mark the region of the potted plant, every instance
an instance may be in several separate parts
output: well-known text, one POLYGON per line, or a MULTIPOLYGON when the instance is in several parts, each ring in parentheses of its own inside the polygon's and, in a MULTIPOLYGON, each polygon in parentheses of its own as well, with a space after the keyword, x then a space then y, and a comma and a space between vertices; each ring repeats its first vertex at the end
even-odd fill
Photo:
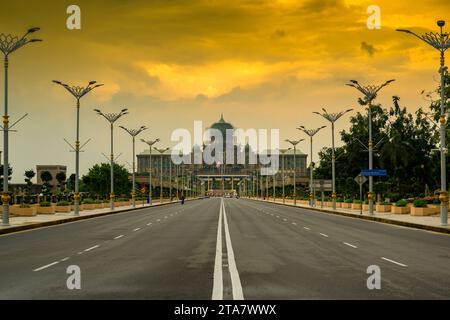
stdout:
POLYGON ((338 208, 342 207, 342 203, 345 201, 341 198, 336 198, 336 207, 338 208))
POLYGON ((94 205, 94 200, 90 198, 87 198, 82 201, 83 209, 86 210, 92 210, 96 208, 95 203, 94 205))
POLYGON ((346 199, 341 205, 342 208, 351 208, 351 206, 353 202, 353 200, 351 199, 346 199))
POLYGON ((405 200, 403 199, 398 201, 397 201, 391 209, 391 212, 394 214, 406 214, 410 212, 410 207, 406 205, 409 203, 405 200))
POLYGON ((369 210, 369 201, 366 199, 362 205, 362 210, 367 211, 369 210))
POLYGON ((56 212, 70 212, 71 210, 71 206, 70 202, 66 201, 59 201, 56 205, 56 212))
POLYGON ((103 201, 101 200, 95 200, 94 203, 96 209, 102 209, 103 207, 103 201))
POLYGON ((51 202, 41 202, 37 207, 37 213, 40 214, 54 214, 55 212, 55 208, 52 204, 51 202))
POLYGON ((362 208, 362 201, 360 200, 356 200, 357 199, 353 200, 353 201, 351 205, 351 209, 356 210, 361 210, 362 208))
POLYGON ((415 199, 413 203, 410 214, 413 216, 423 216, 432 215, 436 213, 436 209, 434 208, 429 208, 428 205, 428 201, 423 199, 415 199))
POLYGON ((390 212, 391 210, 391 203, 383 201, 376 204, 376 211, 379 212, 390 212))

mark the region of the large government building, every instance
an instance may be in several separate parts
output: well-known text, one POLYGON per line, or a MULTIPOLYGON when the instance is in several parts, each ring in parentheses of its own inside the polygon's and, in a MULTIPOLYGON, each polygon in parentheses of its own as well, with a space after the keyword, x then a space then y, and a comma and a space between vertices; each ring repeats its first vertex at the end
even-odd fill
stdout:
MULTIPOLYGON (((279 157, 279 169, 277 174, 268 176, 262 175, 260 168, 266 167, 259 162, 260 154, 253 153, 257 160, 256 164, 249 164, 248 160, 252 151, 248 144, 243 148, 233 139, 233 145, 235 161, 231 164, 213 163, 194 164, 194 152, 187 156, 191 158, 191 164, 181 164, 177 165, 172 161, 170 148, 161 153, 156 150, 145 150, 137 156, 137 174, 136 181, 148 189, 151 169, 151 179, 153 188, 161 186, 177 190, 188 194, 193 190, 206 195, 219 195, 234 194, 238 192, 263 192, 273 186, 281 186, 284 171, 284 180, 286 185, 293 184, 294 167, 296 171, 296 183, 305 184, 308 180, 307 155, 297 149, 294 157, 294 151, 289 149, 280 150, 279 157), (236 164, 237 150, 245 150, 245 164, 236 164), (296 162, 294 166, 294 158, 296 162)), ((221 131, 224 142, 227 130, 235 130, 235 127, 221 116, 220 120, 214 123, 209 128, 221 131)), ((225 150, 230 146, 223 145, 225 150)))

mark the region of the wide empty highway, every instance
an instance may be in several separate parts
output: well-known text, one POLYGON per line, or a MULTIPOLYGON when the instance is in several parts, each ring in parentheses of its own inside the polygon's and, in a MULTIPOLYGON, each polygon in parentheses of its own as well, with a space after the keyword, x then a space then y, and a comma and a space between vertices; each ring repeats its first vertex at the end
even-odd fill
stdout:
POLYGON ((212 198, 143 209, 46 228, 0 236, 0 299, 418 299, 450 299, 450 236, 322 213, 308 210, 243 199, 212 198), (380 270, 381 288, 369 290, 366 283, 374 270, 380 270), (73 273, 67 273, 79 267, 81 289, 68 290, 67 283, 73 281, 73 273))

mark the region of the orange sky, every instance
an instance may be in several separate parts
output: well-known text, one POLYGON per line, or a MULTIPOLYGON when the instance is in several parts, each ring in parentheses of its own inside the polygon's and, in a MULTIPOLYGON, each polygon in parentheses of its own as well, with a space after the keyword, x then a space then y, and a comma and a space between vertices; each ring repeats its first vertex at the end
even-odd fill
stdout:
MULTIPOLYGON (((38 35, 45 41, 22 49, 11 56, 10 69, 10 111, 13 121, 26 112, 30 116, 18 126, 19 132, 11 134, 11 163, 14 169, 13 182, 23 182, 23 172, 37 164, 64 164, 74 171, 74 157, 62 139, 73 141, 75 132, 75 111, 71 97, 60 88, 51 84, 52 78, 75 84, 83 84, 93 79, 106 85, 82 100, 81 129, 82 141, 92 138, 81 158, 82 173, 95 163, 105 160, 100 152, 109 153, 109 135, 107 123, 91 110, 96 107, 111 113, 125 107, 131 111, 119 124, 131 127, 146 125, 151 128, 141 137, 162 139, 161 146, 173 146, 169 136, 176 127, 192 129, 194 120, 203 120, 206 126, 219 119, 221 112, 226 120, 241 128, 279 128, 281 139, 305 137, 295 128, 300 125, 310 127, 325 124, 321 118, 310 112, 324 107, 333 112, 357 106, 358 92, 344 85, 350 78, 365 83, 378 83, 394 77, 397 81, 382 91, 378 101, 389 107, 393 94, 401 96, 401 104, 412 110, 429 105, 419 93, 423 90, 433 90, 437 87, 439 53, 411 37, 395 32, 396 28, 410 28, 420 32, 436 29, 435 22, 450 11, 450 2, 433 0, 413 3, 409 1, 301 0, 246 0, 236 1, 197 0, 121 1, 116 0, 76 1, 81 8, 82 30, 66 29, 66 9, 73 1, 30 1, 17 0, 2 4, 0 15, 0 32, 19 34, 28 27, 36 25, 42 28, 38 35), (381 30, 369 30, 366 25, 367 7, 373 3, 381 8, 381 30)), ((118 161, 132 163, 130 138, 117 129, 115 151, 124 153, 118 161)), ((316 151, 330 143, 330 130, 324 130, 317 136, 316 151)), ((348 115, 336 125, 339 130, 348 128, 348 115)), ((300 148, 305 153, 310 147, 305 142, 300 148)), ((138 143, 137 150, 142 152, 144 145, 138 143)))

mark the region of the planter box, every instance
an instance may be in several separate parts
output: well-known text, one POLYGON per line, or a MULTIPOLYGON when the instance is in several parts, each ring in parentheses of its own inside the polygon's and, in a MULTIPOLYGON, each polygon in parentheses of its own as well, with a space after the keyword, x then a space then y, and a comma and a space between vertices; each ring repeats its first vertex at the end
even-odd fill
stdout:
POLYGON ((16 216, 36 216, 36 207, 22 208, 21 209, 20 205, 12 205, 14 206, 10 206, 10 213, 16 216))
POLYGON ((341 207, 344 208, 351 208, 352 204, 353 203, 342 203, 341 207))
POLYGON ((363 211, 368 211, 369 209, 369 205, 367 204, 363 204, 362 207, 363 211))
POLYGON ((379 212, 389 212, 391 211, 391 207, 393 206, 389 205, 381 205, 377 204, 376 207, 376 211, 379 212))
POLYGON ((362 208, 362 204, 352 203, 351 205, 351 209, 356 210, 361 210, 362 208))
POLYGON ((44 207, 38 206, 37 209, 37 214, 54 214, 55 212, 55 207, 53 206, 48 207, 44 207))
POLYGON ((101 203, 99 204, 94 204, 96 210, 97 209, 102 209, 103 208, 103 204, 101 203))
POLYGON ((55 209, 56 212, 71 212, 71 206, 69 205, 67 206, 56 206, 55 209))
POLYGON ((86 210, 92 210, 96 208, 96 204, 83 204, 83 209, 86 210))
POLYGON ((421 208, 411 207, 411 212, 409 213, 413 216, 424 216, 433 215, 437 213, 436 208, 428 208, 430 207, 421 208))
POLYGON ((324 203, 326 207, 332 207, 332 202, 328 201, 324 203))
POLYGON ((305 200, 299 200, 298 203, 304 205, 308 205, 309 203, 309 201, 305 200))
POLYGON ((406 214, 410 213, 411 208, 407 206, 403 207, 392 206, 391 208, 391 212, 394 214, 406 214))
POLYGON ((336 208, 341 208, 343 203, 341 202, 336 202, 336 208))
POLYGON ((114 207, 118 207, 122 206, 122 202, 114 202, 114 207))
MULTIPOLYGON (((84 206, 85 205, 79 204, 79 211, 83 211, 84 209, 83 205, 84 206)), ((74 205, 70 205, 70 210, 73 211, 74 211, 74 205)))

